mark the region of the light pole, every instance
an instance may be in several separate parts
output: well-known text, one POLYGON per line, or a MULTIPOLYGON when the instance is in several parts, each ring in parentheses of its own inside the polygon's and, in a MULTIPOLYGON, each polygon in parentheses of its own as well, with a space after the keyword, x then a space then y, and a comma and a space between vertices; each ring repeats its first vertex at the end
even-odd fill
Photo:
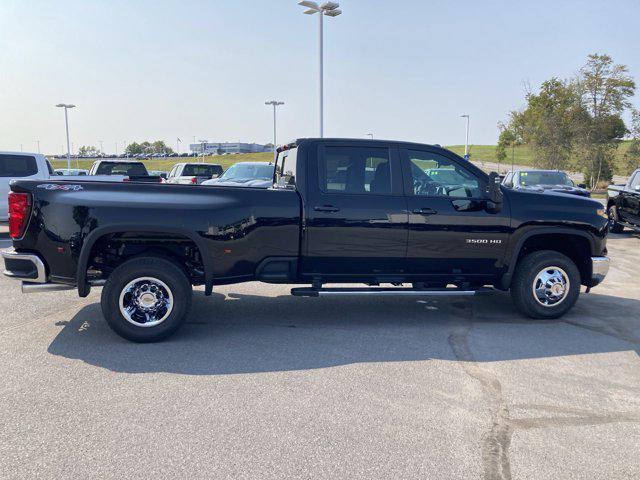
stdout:
POLYGON ((370 137, 371 141, 372 139, 373 141, 374 137, 373 133, 367 133, 366 135, 370 137))
POLYGON ((304 0, 298 2, 298 4, 307 8, 304 12, 304 14, 312 15, 318 13, 319 13, 319 126, 320 138, 324 137, 323 104, 323 20, 323 16, 336 17, 342 13, 337 2, 333 2, 329 1, 325 2, 320 5, 313 1, 304 0))
POLYGON ((182 141, 178 136, 176 139, 176 152, 179 156, 180 151, 180 147, 179 146, 182 141))
POLYGON ((277 159, 277 140, 276 117, 276 110, 278 106, 284 105, 284 102, 275 100, 267 101, 266 100, 265 105, 273 105, 273 142, 274 164, 277 159))
POLYGON ((118 142, 115 142, 115 154, 117 158, 118 156, 118 142))
POLYGON ((41 153, 40 148, 40 140, 37 140, 37 152, 40 153, 41 153))
POLYGON ((467 114, 463 115, 461 115, 461 118, 466 118, 466 129, 465 150, 465 154, 464 159, 469 160, 469 131, 469 126, 470 116, 467 114))
POLYGON ((102 157, 104 155, 103 146, 103 141, 101 141, 103 140, 99 141, 100 145, 100 156, 102 157))
POLYGON ((68 120, 68 115, 67 111, 71 108, 75 108, 75 105, 71 104, 65 104, 61 103, 56 105, 55 107, 64 108, 65 116, 66 135, 67 139, 67 167, 69 171, 71 169, 70 154, 71 156, 70 147, 69 131, 68 120))
POLYGON ((201 143, 202 153, 202 163, 204 163, 205 149, 205 145, 206 147, 207 140, 202 140, 202 139, 198 141, 201 143))

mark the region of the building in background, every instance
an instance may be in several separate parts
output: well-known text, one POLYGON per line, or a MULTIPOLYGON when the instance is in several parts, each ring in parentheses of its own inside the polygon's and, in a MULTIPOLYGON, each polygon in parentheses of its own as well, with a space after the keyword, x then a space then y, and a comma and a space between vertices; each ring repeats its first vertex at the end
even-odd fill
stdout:
POLYGON ((254 143, 230 142, 208 142, 206 143, 194 143, 189 145, 190 150, 195 153, 199 154, 203 154, 203 146, 205 155, 217 155, 247 153, 267 152, 272 150, 272 144, 263 145, 254 143))

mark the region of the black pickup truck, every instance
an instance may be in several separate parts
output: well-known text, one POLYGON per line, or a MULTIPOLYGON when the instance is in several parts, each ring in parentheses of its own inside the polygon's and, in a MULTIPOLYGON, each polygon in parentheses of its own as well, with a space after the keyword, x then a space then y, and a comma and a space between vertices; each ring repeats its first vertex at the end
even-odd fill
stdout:
POLYGON ((7 275, 23 281, 23 292, 75 288, 85 297, 92 286, 103 286, 101 301, 104 316, 114 330, 127 339, 142 342, 160 340, 177 330, 189 309, 193 285, 203 285, 207 296, 216 285, 250 281, 307 285, 291 289, 298 296, 351 295, 470 295, 492 288, 511 291, 515 306, 529 318, 557 318, 569 310, 578 298, 581 284, 589 289, 603 280, 609 268, 606 245, 609 221, 601 204, 589 199, 557 193, 543 194, 501 188, 496 174, 489 175, 448 150, 428 145, 389 141, 331 139, 302 139, 279 149, 272 189, 254 188, 42 180, 12 182, 10 195, 12 250, 3 253, 7 275), (360 287, 326 288, 326 284, 364 284, 360 287))
POLYGON ((611 231, 614 233, 621 233, 626 227, 636 231, 640 231, 640 169, 632 173, 625 185, 612 185, 608 187, 607 196, 607 208, 611 223, 611 231))

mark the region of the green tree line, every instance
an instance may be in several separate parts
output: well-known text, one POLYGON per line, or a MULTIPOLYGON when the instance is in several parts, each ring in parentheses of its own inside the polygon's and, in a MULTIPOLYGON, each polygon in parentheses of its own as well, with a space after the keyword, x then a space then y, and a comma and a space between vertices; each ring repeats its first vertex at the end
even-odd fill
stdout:
POLYGON ((587 184, 594 189, 599 183, 610 181, 614 172, 614 157, 619 144, 625 137, 630 136, 633 141, 624 158, 623 171, 614 173, 627 174, 640 165, 640 113, 632 109, 631 99, 634 95, 636 86, 625 65, 616 64, 609 55, 591 54, 575 78, 567 80, 554 77, 542 83, 538 92, 526 92, 526 108, 510 112, 507 122, 499 125, 501 132, 499 138, 496 154, 500 162, 507 161, 509 148, 519 145, 527 145, 532 149, 536 168, 561 169, 578 169, 583 173, 587 184), (630 110, 632 121, 628 128, 624 121, 623 115, 630 110))
POLYGON ((145 141, 140 143, 134 142, 130 144, 126 147, 125 152, 130 155, 143 154, 169 154, 173 153, 173 149, 167 146, 164 141, 159 140, 153 142, 145 141))

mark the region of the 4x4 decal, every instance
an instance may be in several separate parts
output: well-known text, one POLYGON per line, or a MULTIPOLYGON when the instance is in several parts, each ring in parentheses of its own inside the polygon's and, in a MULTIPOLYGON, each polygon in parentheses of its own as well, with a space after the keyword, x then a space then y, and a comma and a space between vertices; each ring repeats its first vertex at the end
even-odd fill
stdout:
POLYGON ((75 185, 77 184, 72 185, 50 184, 41 184, 36 186, 38 187, 36 188, 41 188, 47 190, 53 190, 72 191, 76 191, 83 190, 83 189, 82 185, 75 185))

